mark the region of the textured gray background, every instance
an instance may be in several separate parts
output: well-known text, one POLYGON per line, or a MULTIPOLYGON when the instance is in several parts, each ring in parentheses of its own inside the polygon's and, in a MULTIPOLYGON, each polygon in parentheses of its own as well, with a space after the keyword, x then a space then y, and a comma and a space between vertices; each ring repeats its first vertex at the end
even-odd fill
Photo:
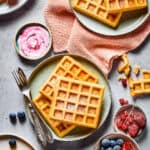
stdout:
MULTIPOLYGON (((26 23, 36 21, 44 23, 43 12, 43 8, 47 0, 37 0, 33 1, 31 0, 24 8, 19 10, 12 15, 5 16, 0 18, 0 78, 0 134, 5 133, 14 133, 18 135, 22 136, 32 144, 38 150, 42 150, 36 138, 36 136, 29 121, 22 125, 18 123, 14 126, 10 123, 8 116, 9 112, 14 112, 25 109, 24 105, 23 98, 14 81, 12 77, 11 73, 14 68, 18 66, 22 67, 28 75, 31 73, 36 64, 37 63, 28 63, 20 59, 17 55, 14 48, 13 41, 16 31, 19 27, 26 23)), ((117 65, 115 62, 114 67, 109 79, 112 90, 113 102, 112 111, 105 125, 102 130, 93 135, 87 139, 83 140, 79 142, 56 142, 52 145, 50 145, 44 149, 59 150, 70 150, 68 149, 77 150, 92 150, 92 146, 101 135, 108 133, 113 132, 112 121, 112 116, 119 106, 118 99, 122 97, 128 99, 132 104, 133 101, 129 94, 129 90, 127 88, 125 91, 117 80, 118 74, 116 70, 117 65)), ((138 64, 143 68, 150 69, 150 37, 148 37, 142 45, 138 49, 128 55, 133 65, 138 64)), ((147 97, 143 97, 136 99, 135 103, 143 108, 146 114, 148 119, 146 132, 143 135, 138 141, 139 144, 142 150, 149 150, 150 144, 150 132, 149 134, 150 126, 150 96, 145 96, 147 97)))

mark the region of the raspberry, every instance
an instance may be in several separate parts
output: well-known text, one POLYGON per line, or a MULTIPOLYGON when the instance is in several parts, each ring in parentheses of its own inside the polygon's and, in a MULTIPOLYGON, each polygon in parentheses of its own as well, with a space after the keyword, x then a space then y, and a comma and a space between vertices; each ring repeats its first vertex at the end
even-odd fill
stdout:
POLYGON ((139 127, 143 128, 144 127, 146 123, 144 115, 141 113, 139 112, 135 114, 134 117, 135 122, 139 125, 139 127))
POLYGON ((134 150, 134 148, 131 142, 129 141, 125 141, 127 142, 124 142, 122 146, 122 150, 134 150))
POLYGON ((125 79, 120 80, 122 81, 122 85, 125 89, 127 86, 127 80, 125 79))
POLYGON ((120 105, 127 105, 128 103, 128 101, 123 98, 121 98, 119 99, 120 105))
POLYGON ((138 125, 135 123, 132 124, 128 126, 128 131, 131 137, 135 137, 138 133, 140 129, 138 125))
POLYGON ((127 105, 128 103, 128 101, 126 100, 124 100, 124 105, 127 105))
POLYGON ((119 99, 120 105, 123 105, 124 103, 124 99, 122 98, 119 99))

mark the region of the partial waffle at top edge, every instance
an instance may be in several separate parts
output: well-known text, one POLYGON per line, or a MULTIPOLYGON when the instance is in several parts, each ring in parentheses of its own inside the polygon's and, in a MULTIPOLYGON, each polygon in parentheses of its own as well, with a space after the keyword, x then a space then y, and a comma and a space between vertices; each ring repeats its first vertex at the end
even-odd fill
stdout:
POLYGON ((55 91, 55 99, 52 104, 52 108, 50 114, 52 118, 58 120, 74 124, 81 126, 92 128, 96 128, 97 127, 102 108, 104 92, 104 86, 92 83, 89 83, 82 81, 72 79, 68 79, 63 77, 59 77, 58 85, 56 86, 55 91))
POLYGON ((106 8, 105 1, 103 0, 73 0, 72 5, 73 8, 77 11, 93 18, 106 24, 110 26, 115 27, 119 24, 120 19, 122 15, 122 13, 114 13, 112 14, 108 12, 106 8))
POLYGON ((146 8, 148 4, 147 0, 106 0, 107 2, 107 10, 112 13, 123 12, 136 10, 146 8))
POLYGON ((58 64, 55 69, 52 73, 49 78, 44 84, 41 88, 40 91, 42 94, 49 98, 53 97, 54 88, 57 83, 57 80, 59 76, 63 76, 69 78, 73 78, 79 80, 81 80, 93 83, 97 83, 98 81, 98 77, 92 73, 92 72, 87 69, 82 65, 71 57, 69 56, 64 56, 58 64))
POLYGON ((50 117, 51 101, 42 95, 40 94, 34 99, 33 100, 33 104, 34 104, 41 115, 48 124, 59 137, 62 137, 66 135, 72 130, 76 127, 75 126, 71 124, 65 123, 51 119, 50 117))
POLYGON ((130 92, 132 96, 135 96, 143 94, 150 94, 150 71, 146 70, 145 69, 142 73, 142 78, 137 80, 135 80, 131 78, 130 77, 129 82, 130 92))

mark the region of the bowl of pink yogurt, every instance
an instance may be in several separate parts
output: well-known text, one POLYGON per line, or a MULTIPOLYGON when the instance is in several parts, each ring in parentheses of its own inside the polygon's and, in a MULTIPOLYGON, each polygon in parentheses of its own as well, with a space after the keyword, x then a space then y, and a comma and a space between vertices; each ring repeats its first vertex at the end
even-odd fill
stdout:
POLYGON ((18 31, 15 37, 15 47, 18 54, 22 57, 29 60, 35 60, 39 59, 43 57, 50 51, 52 43, 52 35, 48 28, 42 24, 40 23, 30 23, 26 24, 18 30, 18 31))

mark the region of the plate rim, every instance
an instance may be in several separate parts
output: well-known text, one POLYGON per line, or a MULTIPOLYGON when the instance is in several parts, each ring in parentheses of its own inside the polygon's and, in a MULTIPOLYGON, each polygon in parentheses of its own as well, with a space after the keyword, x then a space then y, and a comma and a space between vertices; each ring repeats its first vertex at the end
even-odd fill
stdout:
MULTIPOLYGON (((126 31, 119 33, 115 34, 111 33, 113 34, 108 34, 105 32, 106 33, 99 32, 90 28, 84 23, 82 22, 79 16, 80 16, 80 15, 84 17, 85 16, 86 18, 87 16, 86 17, 85 15, 80 13, 73 9, 71 3, 73 0, 69 0, 69 3, 71 10, 75 16, 77 20, 78 20, 81 25, 83 25, 83 27, 84 27, 88 30, 99 35, 106 36, 110 36, 114 37, 121 36, 131 33, 140 27, 147 21, 150 16, 150 6, 149 2, 150 0, 148 0, 148 7, 147 14, 145 14, 145 15, 140 23, 136 24, 135 27, 130 29, 129 27, 129 29, 126 33, 126 31)), ((90 18, 91 20, 93 19, 91 18, 90 18)))
POLYGON ((17 135, 14 133, 0 133, 0 139, 7 137, 13 137, 17 138, 22 141, 22 142, 26 144, 31 148, 33 149, 31 150, 36 150, 31 143, 22 136, 18 135, 17 135))
MULTIPOLYGON (((34 68, 29 76, 28 80, 29 84, 30 84, 30 83, 33 79, 33 78, 37 71, 38 72, 40 68, 41 66, 42 68, 42 66, 47 64, 50 60, 59 58, 60 57, 66 56, 66 55, 68 56, 81 58, 83 60, 85 60, 92 64, 95 68, 96 66, 96 70, 97 68, 98 70, 102 75, 104 77, 106 84, 107 82, 107 86, 109 90, 110 103, 109 110, 110 111, 107 111, 105 119, 100 123, 100 127, 96 128, 98 129, 93 130, 93 132, 89 133, 86 135, 80 137, 70 138, 71 139, 67 138, 60 138, 54 133, 55 134, 57 138, 53 137, 55 139, 53 140, 62 141, 77 141, 87 138, 91 135, 96 133, 105 123, 106 122, 111 110, 112 104, 112 93, 110 85, 108 80, 105 76, 103 72, 102 72, 98 66, 88 59, 84 57, 77 55, 66 53, 68 54, 64 53, 66 54, 59 54, 51 56, 41 62, 34 68)), ((28 115, 30 119, 31 122, 32 120, 30 116, 29 112, 28 110, 28 115)), ((44 122, 46 126, 47 125, 48 126, 46 122, 44 122)), ((50 126, 49 128, 52 130, 50 126)), ((52 132, 54 132, 53 130, 52 132)), ((26 106, 27 108, 27 105, 26 106)))
POLYGON ((20 6, 17 6, 18 4, 15 6, 14 7, 16 8, 11 9, 6 12, 4 12, 0 13, 0 16, 4 16, 12 13, 16 11, 25 5, 28 1, 29 0, 25 0, 20 6))

